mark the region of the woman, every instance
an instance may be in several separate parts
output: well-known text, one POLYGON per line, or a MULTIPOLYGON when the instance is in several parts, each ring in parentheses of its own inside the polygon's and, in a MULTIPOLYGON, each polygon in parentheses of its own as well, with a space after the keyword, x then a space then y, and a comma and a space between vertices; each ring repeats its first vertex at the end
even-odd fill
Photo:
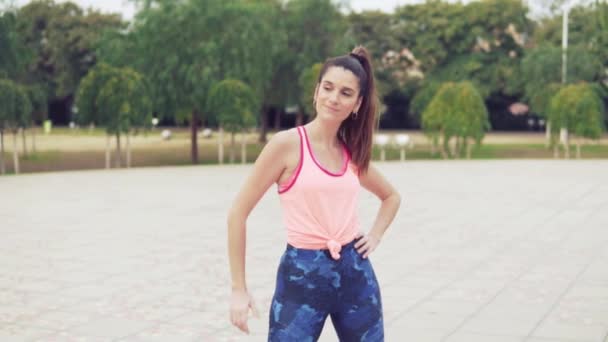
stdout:
POLYGON ((277 183, 287 231, 287 248, 281 259, 278 271, 276 287, 270 310, 269 341, 300 341, 317 340, 321 333, 325 319, 330 315, 340 341, 382 341, 384 337, 381 299, 378 284, 368 257, 377 247, 400 206, 400 195, 370 163, 376 108, 376 93, 370 56, 364 47, 356 47, 351 54, 328 59, 321 69, 314 95, 315 119, 306 125, 277 133, 267 144, 256 161, 252 172, 237 196, 228 216, 228 244, 232 283, 230 310, 231 322, 242 331, 249 333, 247 322, 249 310, 257 312, 246 285, 245 270, 246 218, 272 183, 277 183), (361 186, 375 194, 382 203, 372 228, 367 234, 361 234, 356 211, 359 191, 361 186))

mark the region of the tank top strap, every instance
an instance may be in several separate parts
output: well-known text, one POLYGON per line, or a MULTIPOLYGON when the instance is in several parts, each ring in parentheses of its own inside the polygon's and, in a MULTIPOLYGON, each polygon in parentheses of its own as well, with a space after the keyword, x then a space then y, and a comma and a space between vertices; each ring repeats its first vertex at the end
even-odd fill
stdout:
POLYGON ((295 127, 297 128, 300 138, 300 149, 301 153, 300 158, 300 162, 303 164, 310 164, 305 162, 305 161, 310 159, 310 155, 311 155, 309 147, 308 139, 304 128, 303 126, 299 126, 295 127))

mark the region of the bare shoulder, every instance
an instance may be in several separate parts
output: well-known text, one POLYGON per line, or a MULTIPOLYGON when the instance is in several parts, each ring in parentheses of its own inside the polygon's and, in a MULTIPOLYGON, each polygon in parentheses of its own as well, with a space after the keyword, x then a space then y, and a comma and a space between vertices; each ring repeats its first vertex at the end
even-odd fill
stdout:
POLYGON ((280 131, 273 135, 269 141, 268 145, 272 144, 272 145, 282 149, 290 150, 294 148, 299 148, 300 140, 299 135, 296 128, 293 128, 281 131, 280 131))
POLYGON ((270 140, 265 148, 268 148, 274 151, 278 158, 279 158, 282 165, 282 171, 276 180, 280 185, 288 179, 298 166, 300 159, 300 136, 296 128, 286 130, 277 132, 270 140))

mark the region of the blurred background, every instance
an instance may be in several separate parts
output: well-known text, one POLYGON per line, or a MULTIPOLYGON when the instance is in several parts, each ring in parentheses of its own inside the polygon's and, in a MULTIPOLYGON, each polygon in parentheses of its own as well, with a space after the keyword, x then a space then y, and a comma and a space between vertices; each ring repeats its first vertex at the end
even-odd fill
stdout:
POLYGON ((605 134, 608 98, 608 5, 607 1, 489 0, 464 2, 375 0, 158 0, 108 1, 0 0, 0 174, 83 169, 190 164, 252 162, 273 132, 309 122, 313 117, 312 94, 321 63, 328 57, 345 54, 357 45, 364 45, 373 56, 381 103, 374 158, 383 160, 485 158, 608 158, 605 134))

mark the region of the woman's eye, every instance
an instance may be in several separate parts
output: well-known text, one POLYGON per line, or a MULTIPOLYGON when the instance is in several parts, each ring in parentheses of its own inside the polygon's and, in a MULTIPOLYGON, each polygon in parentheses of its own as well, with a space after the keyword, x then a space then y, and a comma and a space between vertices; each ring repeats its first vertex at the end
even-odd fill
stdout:
POLYGON ((329 87, 324 87, 325 90, 329 91, 332 89, 329 87))
POLYGON ((351 95, 351 94, 347 92, 343 92, 343 96, 344 95, 348 97, 352 96, 351 95))

